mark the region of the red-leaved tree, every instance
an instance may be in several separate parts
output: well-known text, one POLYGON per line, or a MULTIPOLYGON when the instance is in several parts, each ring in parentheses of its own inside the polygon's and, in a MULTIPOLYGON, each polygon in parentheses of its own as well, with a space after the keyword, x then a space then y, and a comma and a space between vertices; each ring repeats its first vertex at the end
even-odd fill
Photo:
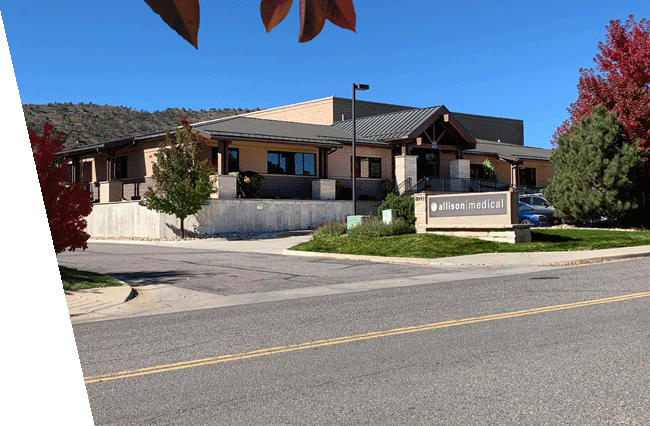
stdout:
POLYGON ((630 141, 638 140, 644 160, 648 163, 650 151, 650 21, 644 18, 637 23, 631 14, 625 24, 618 20, 612 20, 607 27, 606 41, 597 43, 599 52, 594 59, 597 68, 581 69, 578 86, 578 98, 568 109, 571 118, 559 126, 553 138, 553 144, 562 133, 569 131, 570 125, 579 123, 581 117, 589 115, 594 106, 601 104, 608 110, 616 112, 617 117, 630 141))
POLYGON ((74 183, 68 184, 68 174, 67 163, 63 157, 57 157, 57 153, 64 149, 62 142, 63 133, 54 134, 52 125, 46 122, 41 137, 32 129, 28 129, 29 136, 46 212, 51 232, 55 253, 59 254, 67 249, 73 251, 78 248, 86 249, 89 236, 84 230, 87 224, 84 218, 92 212, 92 206, 88 190, 80 183, 74 183))

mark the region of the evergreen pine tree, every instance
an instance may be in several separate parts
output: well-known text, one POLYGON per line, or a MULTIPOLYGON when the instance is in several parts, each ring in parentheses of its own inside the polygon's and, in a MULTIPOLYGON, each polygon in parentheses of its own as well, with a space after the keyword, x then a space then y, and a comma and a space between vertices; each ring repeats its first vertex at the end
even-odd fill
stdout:
POLYGON ((569 131, 560 135, 557 140, 557 146, 550 159, 553 165, 553 174, 543 192, 549 202, 555 206, 557 215, 570 221, 591 222, 600 220, 603 216, 610 220, 617 220, 623 217, 629 210, 638 207, 630 194, 634 183, 639 175, 641 160, 638 144, 630 142, 616 118, 616 113, 608 111, 601 104, 592 108, 591 115, 581 117, 578 124, 571 126, 569 131))

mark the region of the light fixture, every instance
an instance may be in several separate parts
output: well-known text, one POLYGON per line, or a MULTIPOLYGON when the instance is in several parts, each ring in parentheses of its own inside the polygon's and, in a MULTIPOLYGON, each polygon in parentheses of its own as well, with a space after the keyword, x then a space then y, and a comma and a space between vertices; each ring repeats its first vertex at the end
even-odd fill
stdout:
POLYGON ((369 89, 369 85, 365 84, 357 84, 353 83, 352 88, 352 114, 353 128, 352 151, 352 191, 353 211, 353 215, 357 216, 357 205, 356 182, 356 115, 355 111, 356 103, 356 90, 364 91, 369 89))

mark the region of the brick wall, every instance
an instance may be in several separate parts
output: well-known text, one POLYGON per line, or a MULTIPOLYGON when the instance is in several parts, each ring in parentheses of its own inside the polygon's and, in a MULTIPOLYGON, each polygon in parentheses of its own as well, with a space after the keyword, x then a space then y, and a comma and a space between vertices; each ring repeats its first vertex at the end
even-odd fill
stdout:
POLYGON ((333 105, 333 98, 331 97, 312 101, 263 110, 245 114, 245 116, 249 117, 272 120, 316 124, 327 125, 333 124, 333 105))

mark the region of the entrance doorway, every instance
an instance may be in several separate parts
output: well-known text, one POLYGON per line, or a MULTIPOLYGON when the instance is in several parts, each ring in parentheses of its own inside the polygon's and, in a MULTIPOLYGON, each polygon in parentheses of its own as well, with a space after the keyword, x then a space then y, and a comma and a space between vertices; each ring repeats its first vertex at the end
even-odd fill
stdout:
POLYGON ((419 148, 411 148, 411 155, 417 156, 417 182, 426 177, 433 178, 439 178, 440 162, 440 155, 439 150, 435 149, 419 148))

